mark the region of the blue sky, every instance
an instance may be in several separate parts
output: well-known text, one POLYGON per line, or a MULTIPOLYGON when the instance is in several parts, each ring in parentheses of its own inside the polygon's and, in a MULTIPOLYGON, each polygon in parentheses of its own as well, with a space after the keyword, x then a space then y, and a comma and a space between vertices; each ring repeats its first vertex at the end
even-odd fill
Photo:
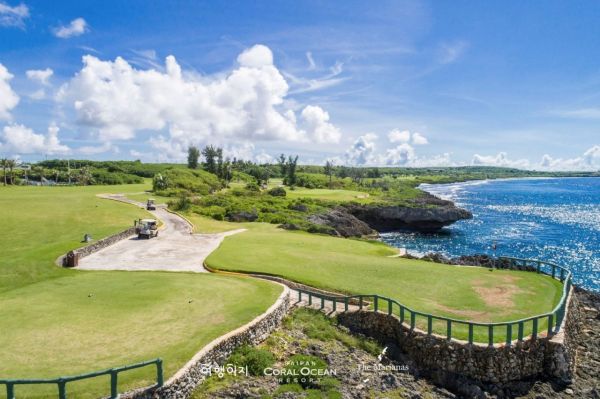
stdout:
POLYGON ((362 1, 277 1, 265 2, 133 1, 121 2, 0 0, 0 65, 0 136, 0 154, 30 160, 59 157, 106 159, 137 159, 149 161, 181 159, 187 145, 212 143, 224 146, 230 155, 263 161, 282 152, 300 154, 302 161, 322 163, 327 158, 346 164, 422 166, 483 164, 542 169, 599 169, 600 159, 600 3, 593 1, 465 2, 362 1), (168 69, 166 56, 175 56, 168 69))

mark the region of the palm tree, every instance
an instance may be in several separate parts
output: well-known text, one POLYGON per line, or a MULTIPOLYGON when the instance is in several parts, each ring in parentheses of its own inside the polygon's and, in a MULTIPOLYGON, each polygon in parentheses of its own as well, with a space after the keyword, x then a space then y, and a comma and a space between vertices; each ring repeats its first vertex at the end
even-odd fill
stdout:
POLYGON ((44 173, 44 168, 40 166, 36 166, 32 167, 32 173, 39 174, 39 176, 40 184, 43 185, 44 173))
POLYGON ((4 158, 3 157, 0 161, 1 164, 3 169, 3 181, 5 187, 7 184, 7 175, 6 171, 8 167, 8 159, 4 158))
POLYGON ((7 160, 7 167, 9 168, 10 178, 11 184, 14 185, 14 174, 13 170, 16 165, 16 161, 14 159, 11 159, 7 160))

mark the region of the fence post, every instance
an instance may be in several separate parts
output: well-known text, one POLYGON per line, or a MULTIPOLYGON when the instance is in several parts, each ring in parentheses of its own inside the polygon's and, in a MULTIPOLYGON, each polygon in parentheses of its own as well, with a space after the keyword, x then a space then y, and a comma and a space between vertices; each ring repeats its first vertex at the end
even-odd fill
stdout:
POLYGON ((312 293, 310 292, 308 292, 309 298, 308 305, 311 306, 312 306, 312 293))
POLYGON ((374 300, 374 311, 377 312, 378 312, 378 295, 375 295, 373 296, 374 300))
POLYGON ((156 363, 157 367, 157 385, 158 387, 162 387, 164 383, 163 374, 163 363, 162 359, 158 358, 156 363))
POLYGON ((348 297, 345 297, 344 302, 344 307, 346 313, 348 310, 348 297))
POLYGON ((15 399, 14 390, 14 384, 11 382, 7 382, 6 385, 7 399, 15 399))
POLYGON ((561 282, 564 281, 564 270, 562 267, 560 270, 560 278, 561 282))
POLYGON ((523 321, 520 321, 518 324, 518 340, 522 342, 523 340, 524 329, 524 325, 523 321))
POLYGON ((410 313, 411 319, 411 325, 410 327, 411 331, 414 330, 416 322, 416 317, 415 313, 411 311, 410 313))
POLYGON ((493 346, 494 345, 493 328, 493 324, 490 324, 488 327, 488 344, 489 346, 493 346))
POLYGON ((324 304, 325 300, 323 296, 321 296, 321 304, 320 309, 324 309, 325 303, 324 304))
POLYGON ((337 310, 337 301, 336 297, 334 297, 332 303, 333 301, 333 311, 336 312, 337 310))
POLYGON ((59 399, 66 399, 66 381, 65 381, 61 378, 60 378, 57 383, 59 392, 59 399))
POLYGON ((533 326, 532 339, 536 339, 537 338, 538 328, 538 320, 539 319, 535 318, 533 320, 533 326))
POLYGON ((401 304, 400 307, 400 323, 402 324, 404 322, 405 316, 405 309, 401 304))
POLYGON ((359 309, 362 310, 363 306, 363 297, 361 294, 359 297, 359 309))
POLYGON ((298 302, 301 302, 302 298, 302 291, 300 290, 298 290, 298 302))
POLYGON ((549 338, 552 335, 553 331, 554 315, 552 314, 551 313, 548 317, 548 330, 547 334, 549 338))
POLYGON ((512 344, 512 326, 511 324, 507 324, 507 330, 506 341, 506 345, 509 346, 512 344))
POLYGON ((447 319, 447 340, 450 341, 451 339, 452 331, 452 327, 451 320, 449 319, 447 319))
POLYGON ((468 339, 469 344, 473 344, 473 325, 474 324, 470 323, 467 325, 469 326, 468 339))
POLYGON ((432 317, 429 313, 427 317, 428 319, 427 335, 431 335, 432 331, 432 317))
POLYGON ((117 399, 118 397, 118 372, 113 369, 114 370, 110 370, 110 374, 111 394, 111 399, 117 399))
POLYGON ((392 310, 392 308, 393 304, 391 300, 389 298, 388 300, 388 315, 391 315, 392 313, 393 308, 392 310))
POLYGON ((552 278, 555 278, 556 266, 554 265, 552 265, 552 278))
POLYGON ((541 270, 541 263, 539 260, 537 263, 537 273, 539 274, 541 270))

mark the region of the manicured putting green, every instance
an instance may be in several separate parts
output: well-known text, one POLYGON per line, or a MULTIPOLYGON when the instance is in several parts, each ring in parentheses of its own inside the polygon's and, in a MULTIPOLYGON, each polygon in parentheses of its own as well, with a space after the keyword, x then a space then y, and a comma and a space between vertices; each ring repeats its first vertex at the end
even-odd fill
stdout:
MULTIPOLYGON (((226 238, 220 248, 208 257, 207 264, 211 267, 224 270, 265 273, 280 276, 316 287, 350 294, 377 294, 393 298, 414 310, 458 319, 485 322, 499 322, 519 319, 550 311, 559 301, 563 284, 546 276, 528 272, 494 270, 478 267, 461 267, 390 257, 396 251, 381 243, 337 238, 283 230, 271 225, 258 224, 248 225, 249 231, 226 238)), ((476 328, 475 337, 482 341, 487 339, 487 330, 476 328)), ((466 329, 459 328, 455 333, 462 338, 466 338, 466 329)), ((426 318, 418 318, 418 326, 426 326, 426 318)), ((436 324, 436 331, 445 335, 445 329, 436 324)), ((540 329, 544 328, 546 323, 540 323, 540 329)), ((497 340, 502 341, 502 336, 498 335, 497 340)))

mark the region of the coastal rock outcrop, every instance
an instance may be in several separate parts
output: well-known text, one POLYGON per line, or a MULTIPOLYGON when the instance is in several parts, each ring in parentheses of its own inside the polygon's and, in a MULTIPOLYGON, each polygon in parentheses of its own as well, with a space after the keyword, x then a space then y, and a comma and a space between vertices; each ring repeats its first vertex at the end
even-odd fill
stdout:
POLYGON ((457 221, 465 219, 470 219, 474 216, 469 211, 455 206, 453 202, 440 199, 429 194, 427 194, 413 201, 413 206, 404 206, 381 204, 349 204, 344 206, 346 211, 379 232, 385 232, 403 230, 412 230, 422 232, 435 232, 457 221))
POLYGON ((376 236, 377 232, 368 225, 351 214, 346 212, 342 209, 334 209, 325 213, 312 215, 308 217, 309 221, 315 224, 328 226, 335 230, 337 234, 343 237, 353 237, 376 236))

